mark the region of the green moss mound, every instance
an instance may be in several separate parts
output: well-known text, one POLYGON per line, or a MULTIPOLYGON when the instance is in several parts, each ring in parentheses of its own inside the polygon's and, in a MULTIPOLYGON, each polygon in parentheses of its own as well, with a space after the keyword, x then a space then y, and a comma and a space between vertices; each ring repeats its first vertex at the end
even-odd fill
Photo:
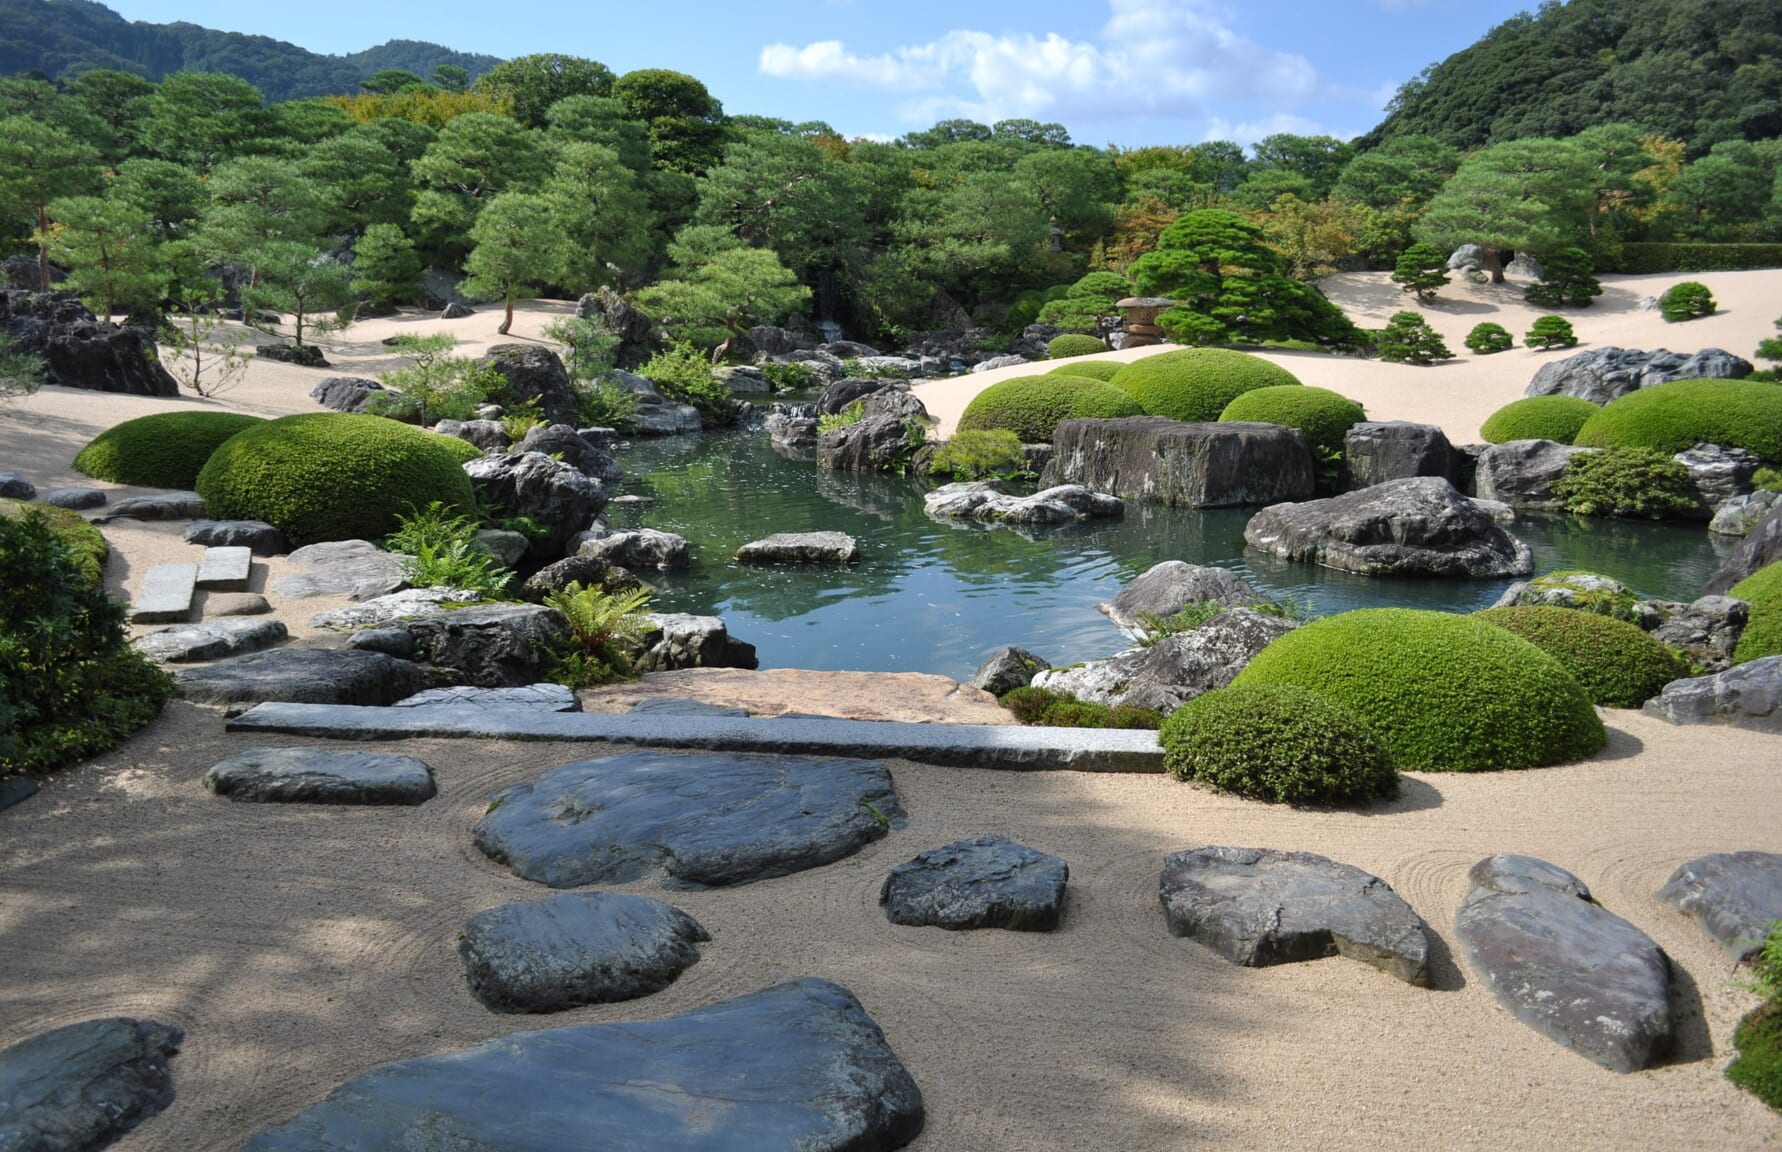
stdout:
POLYGON ((1601 407, 1579 430, 1574 443, 1588 447, 1634 447, 1678 454, 1702 442, 1744 448, 1768 462, 1782 462, 1782 388, 1773 383, 1738 380, 1683 380, 1640 389, 1601 407))
POLYGON ((1671 681, 1687 677, 1691 671, 1684 661, 1635 625, 1603 615, 1559 606, 1515 606, 1484 610, 1475 615, 1526 640, 1558 660, 1583 687, 1594 703, 1605 707, 1638 708, 1671 681))
POLYGON ((1761 1006, 1745 1017, 1734 1031, 1734 1045, 1739 1055, 1727 1066, 1726 1075, 1733 1083, 1757 1096, 1772 1108, 1782 1112, 1782 1002, 1772 1001, 1761 1006))
POLYGON ((1029 686, 1012 689, 998 701, 1024 724, 1031 726, 1155 730, 1164 724, 1164 716, 1155 710, 1128 705, 1111 706, 1080 700, 1069 694, 1029 686))
POLYGON ((1741 636, 1734 655, 1734 663, 1744 663, 1767 656, 1782 655, 1782 562, 1770 564, 1734 586, 1729 592, 1730 596, 1750 602, 1750 614, 1747 626, 1741 636))
POLYGON ((1170 716, 1158 737, 1165 750, 1165 768, 1178 779, 1196 781, 1211 788, 1261 800, 1298 805, 1338 805, 1396 794, 1399 781, 1385 747, 1374 733, 1343 709, 1309 691, 1282 683, 1219 689, 1192 700, 1170 716))
POLYGON ((1048 359, 1060 359, 1090 355, 1107 351, 1107 345, 1101 340, 1093 336, 1074 333, 1065 333, 1054 338, 1047 345, 1048 359))
POLYGON ((266 421, 259 417, 227 412, 176 411, 149 415, 114 425, 85 446, 73 461, 75 469, 85 475, 114 483, 166 489, 191 490, 200 472, 215 449, 236 434, 266 421))
POLYGON ((439 501, 452 511, 474 508, 474 497, 458 451, 444 444, 447 438, 376 416, 325 413, 289 417, 260 424, 235 436, 218 448, 197 478, 197 488, 212 516, 221 519, 259 519, 275 525, 293 546, 343 539, 379 540, 397 529, 399 516, 439 501))
POLYGON ((1266 387, 1246 392, 1231 401, 1218 416, 1219 421, 1254 421, 1286 426, 1303 431, 1315 454, 1325 455, 1342 450, 1346 432, 1355 424, 1367 419, 1362 406, 1330 390, 1302 385, 1266 387))
POLYGON ((455 436, 436 435, 435 437, 441 447, 461 465, 483 457, 485 452, 472 443, 455 436))
POLYGON ((109 545, 97 527, 87 521, 76 511, 53 506, 0 499, 0 516, 15 520, 28 513, 40 514, 51 532, 67 551, 78 572, 90 583, 97 585, 103 581, 104 569, 109 553, 109 545))
POLYGON ((1126 364, 1120 361, 1100 359, 1094 360, 1076 359, 1069 363, 1060 365, 1050 370, 1047 374, 1063 374, 1096 379, 1105 382, 1110 381, 1126 364))
POLYGON ((1601 410, 1598 405, 1575 397, 1554 395, 1525 398, 1506 405, 1492 414, 1481 427, 1481 436, 1486 443, 1499 444, 1522 440, 1549 440, 1568 445, 1573 444, 1580 429, 1601 410))
POLYGON ((1237 396, 1257 389, 1301 384, 1290 372, 1256 356, 1227 349, 1191 348, 1152 356, 1126 364, 1109 382, 1134 398, 1147 413, 1188 422, 1210 422, 1215 420, 1237 396))
POLYGON ((1234 682, 1239 687, 1280 684, 1312 691, 1345 709, 1377 734, 1400 770, 1469 771, 1538 767, 1575 760, 1599 750, 1606 741, 1605 730, 1582 686, 1558 661, 1519 637, 1477 618, 1427 611, 1384 608, 1348 612, 1306 624, 1265 648, 1234 682))
POLYGON ((1145 414, 1143 408, 1129 395, 1100 380, 1063 374, 1015 377, 989 386, 972 400, 959 420, 958 431, 1006 430, 1014 433, 1024 443, 1051 442, 1057 424, 1071 418, 1113 418, 1145 414))

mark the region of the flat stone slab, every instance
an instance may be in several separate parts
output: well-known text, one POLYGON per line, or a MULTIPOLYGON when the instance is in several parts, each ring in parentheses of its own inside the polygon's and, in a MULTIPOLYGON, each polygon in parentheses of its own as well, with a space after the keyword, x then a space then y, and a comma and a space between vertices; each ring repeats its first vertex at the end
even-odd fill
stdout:
POLYGON ((945 676, 917 673, 882 673, 774 668, 762 670, 724 668, 693 668, 647 673, 635 681, 580 690, 588 711, 620 712, 646 700, 670 696, 743 711, 754 717, 775 717, 791 711, 824 715, 839 719, 937 724, 1018 725, 1018 721, 989 692, 945 676))
POLYGON ((150 567, 130 605, 130 621, 137 624, 185 622, 191 614, 199 566, 192 564, 169 564, 150 567))
POLYGON ((222 619, 158 630, 136 638, 131 644, 147 658, 162 663, 184 663, 214 660, 254 652, 284 641, 289 635, 283 622, 269 619, 222 619))
POLYGON ((38 502, 48 505, 73 510, 88 510, 105 506, 109 498, 105 490, 88 487, 66 487, 49 490, 41 494, 38 502))
POLYGON ((1782 855, 1756 851, 1709 854, 1682 864, 1657 894, 1660 899, 1693 918, 1736 962, 1756 954, 1761 948, 1771 922, 1782 921, 1782 855))
POLYGON ((167 1107, 175 1097, 168 1059, 178 1051, 185 1035, 179 1027, 125 1018, 88 1020, 40 1034, 0 1051, 0 1149, 21 1152, 89 1152, 101 1149, 167 1107))
POLYGON ((199 588, 223 592, 247 592, 252 566, 252 550, 244 546, 207 547, 199 565, 196 583, 199 588))
POLYGON ((746 718, 751 714, 744 708, 723 706, 702 701, 677 697, 664 696, 648 698, 639 701, 631 707, 629 714, 651 716, 693 716, 746 718))
POLYGON ((403 557, 387 552, 365 540, 349 540, 310 545, 297 549, 287 557, 288 573, 271 583, 271 591, 286 597, 303 598, 344 595, 356 601, 369 600, 395 592, 408 586, 407 567, 403 557))
POLYGON ((477 847, 521 877, 556 888, 632 881, 658 872, 671 883, 717 887, 795 873, 839 860, 887 834, 903 816, 888 770, 876 761, 771 755, 635 753, 573 763, 496 794, 473 832, 477 847))
POLYGON ((357 705, 381 708, 423 689, 426 675, 418 665, 373 651, 283 648, 236 657, 199 668, 185 669, 175 674, 178 694, 193 702, 226 705, 275 701, 315 705, 357 705))
POLYGON ((863 1152, 902 1148, 920 1133, 924 1118, 921 1093, 853 993, 826 980, 805 979, 710 1005, 665 1020, 590 1025, 510 1034, 461 1051, 387 1064, 348 1082, 312 1108, 249 1141, 243 1152, 563 1152, 576 1149, 634 1152, 760 1152, 798 1149, 863 1152))
POLYGON ((205 788, 217 795, 241 802, 353 805, 418 805, 435 795, 436 787, 431 768, 424 761, 408 756, 375 754, 357 751, 339 752, 308 748, 252 748, 214 764, 202 779, 205 788))
POLYGON ((269 614, 272 610, 270 603, 265 597, 257 593, 239 592, 235 593, 211 593, 206 596, 201 607, 204 618, 253 616, 269 614))
POLYGON ((473 590, 430 587, 408 589, 364 600, 358 604, 312 615, 309 622, 311 627, 328 631, 353 632, 386 628, 416 617, 439 615, 448 611, 447 605, 481 602, 481 594, 473 590))
POLYGON ((484 688, 459 686, 429 689, 394 703, 396 707, 429 707, 442 706, 490 711, 580 712, 580 702, 572 689, 562 685, 542 683, 533 685, 507 688, 484 688))
POLYGON ((0 810, 4 810, 22 802, 39 792, 40 784, 35 778, 26 776, 8 776, 0 779, 0 810))
POLYGON ((934 926, 951 930, 999 928, 1021 931, 1050 931, 1058 926, 1069 872, 1066 861, 999 836, 981 836, 929 850, 894 868, 881 887, 880 901, 890 922, 914 926, 934 926))
POLYGON ((635 999, 664 989, 700 958, 697 944, 711 937, 690 915, 665 903, 640 895, 606 892, 560 894, 535 902, 502 905, 469 918, 458 948, 472 994, 491 1011, 507 1013, 546 1013, 584 1005, 635 999))
POLYGON ((102 520, 133 519, 150 521, 202 519, 205 515, 204 501, 196 492, 170 492, 154 495, 128 498, 110 506, 102 520))
POLYGON ((286 550, 286 543, 281 532, 270 524, 262 521, 240 520, 223 521, 205 520, 188 525, 184 534, 186 543, 208 547, 246 547, 256 555, 267 556, 279 554, 286 550))
POLYGON ((1158 887, 1171 934, 1197 940, 1233 963, 1255 967, 1314 960, 1334 955, 1357 959, 1418 987, 1428 985, 1428 941, 1425 924, 1385 881, 1355 867, 1309 853, 1211 845, 1166 856, 1158 887))
POLYGON ((1616 1072, 1632 1072, 1646 1067, 1669 1049, 1673 1031, 1669 1002, 1669 962, 1664 952, 1638 928, 1594 903, 1585 884, 1567 871, 1535 858, 1501 854, 1478 862, 1469 873, 1472 886, 1456 915, 1456 935, 1472 968, 1513 1015, 1557 1042, 1616 1072))
POLYGON ((1737 665, 1714 675, 1671 681, 1660 694, 1645 703, 1641 711, 1676 724, 1722 724, 1765 732, 1782 733, 1782 656, 1770 656, 1737 665))
POLYGON ((735 560, 746 563, 791 565, 806 564, 853 564, 861 558, 856 538, 841 532, 826 531, 802 533, 781 533, 744 544, 735 554, 735 560))

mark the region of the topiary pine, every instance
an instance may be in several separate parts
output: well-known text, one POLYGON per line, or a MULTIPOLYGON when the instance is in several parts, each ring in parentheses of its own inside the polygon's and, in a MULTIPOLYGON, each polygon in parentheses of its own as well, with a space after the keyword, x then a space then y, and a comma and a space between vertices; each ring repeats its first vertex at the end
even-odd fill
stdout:
POLYGON ((1051 442, 1056 426, 1065 419, 1112 418, 1145 414, 1142 406, 1125 392, 1097 379, 1059 374, 1014 377, 991 385, 970 401, 957 426, 959 431, 1007 430, 1014 433, 1024 443, 1051 442))
POLYGON ((1265 387, 1300 385, 1293 373, 1257 356, 1232 350, 1195 348, 1154 355, 1126 364, 1109 382, 1135 399, 1144 412, 1187 422, 1215 422, 1227 406, 1242 393, 1265 387))
POLYGON ((1505 328, 1493 322, 1483 322, 1473 327, 1463 342, 1468 349, 1479 355, 1488 355, 1510 350, 1514 345, 1513 337, 1505 328))
POLYGON ((1636 625, 1604 615, 1564 607, 1531 605, 1488 609, 1475 615, 1534 644, 1567 668, 1599 707, 1637 708, 1664 689, 1665 684, 1691 674, 1687 663, 1636 625))
POLYGON ((1052 339, 1047 345, 1048 359, 1059 359, 1086 356, 1108 351, 1106 343, 1097 337, 1075 333, 1066 333, 1052 339))
POLYGON ((74 468, 82 474, 114 483, 168 489, 191 489, 202 467, 216 448, 242 430, 266 422, 260 417, 226 412, 178 411, 151 414, 112 426, 85 446, 74 459, 74 468))
POLYGON ((1538 306, 1551 308, 1564 305, 1587 306, 1603 292, 1602 284, 1594 277, 1594 261, 1590 253, 1578 247, 1567 247, 1551 254, 1545 263, 1542 279, 1524 289, 1525 300, 1538 306))
POLYGON ((1524 343, 1531 348, 1549 349, 1555 347, 1571 347, 1577 344, 1578 340, 1569 321, 1557 315, 1546 315, 1537 318, 1524 338, 1524 343))
POLYGON ((1525 398, 1511 402, 1493 413, 1480 428, 1481 439, 1490 444, 1500 444, 1520 440, 1549 440, 1568 445, 1573 444, 1580 429, 1600 410, 1599 406, 1577 397, 1550 395, 1525 398))
POLYGON ((1126 366, 1124 362, 1113 360, 1093 360, 1077 359, 1049 370, 1046 374, 1058 374, 1092 378, 1106 382, 1111 380, 1120 370, 1126 366))
POLYGON ((1453 355, 1441 338, 1422 316, 1413 312, 1406 311, 1395 314, 1379 335, 1377 343, 1380 359, 1385 362, 1428 366, 1440 360, 1451 359, 1453 355))
POLYGON ((1614 447, 1595 453, 1579 453, 1569 461, 1566 472, 1551 484, 1551 492, 1565 510, 1578 515, 1657 520, 1690 516, 1701 509, 1686 467, 1667 453, 1640 448, 1614 447))
MULTIPOLYGON (((1770 337, 1761 341, 1756 350, 1755 355, 1760 359, 1773 362, 1778 368, 1782 368, 1782 337, 1770 337)), ((1782 330, 1782 317, 1773 322, 1775 327, 1782 330)))
POLYGON ((1390 280, 1400 284, 1403 291, 1414 292, 1420 301, 1433 300, 1440 289, 1449 283, 1446 255, 1432 245, 1419 243, 1405 250, 1398 258, 1390 280))
POLYGON ((1621 447, 1644 448, 1668 454, 1680 453, 1702 442, 1730 448, 1743 448, 1764 461, 1782 461, 1782 387, 1761 381, 1712 379, 1675 381, 1636 390, 1599 409, 1578 432, 1574 443, 1587 447, 1621 447))
POLYGON ((1716 311, 1717 305, 1709 289, 1703 284, 1693 281, 1682 281, 1670 287, 1659 299, 1659 310, 1666 321, 1681 322, 1712 314, 1716 311))

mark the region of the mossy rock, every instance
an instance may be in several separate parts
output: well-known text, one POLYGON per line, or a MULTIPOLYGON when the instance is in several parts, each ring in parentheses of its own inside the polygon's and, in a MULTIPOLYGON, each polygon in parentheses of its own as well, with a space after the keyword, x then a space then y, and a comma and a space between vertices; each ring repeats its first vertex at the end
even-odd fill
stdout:
POLYGON ((990 385, 970 402, 957 425, 959 431, 1004 430, 1012 432, 1024 443, 1050 442, 1058 424, 1067 419, 1110 418, 1144 415, 1142 407, 1124 392, 1094 378, 1055 374, 1016 377, 990 385))
POLYGON ((1733 1040, 1737 1056, 1726 1068, 1726 1075, 1733 1083, 1757 1096, 1773 1109, 1782 1111, 1782 1002, 1773 1000, 1761 1006, 1745 1017, 1735 1029, 1733 1040))
POLYGON ((1745 380, 1699 379, 1678 381, 1642 388, 1619 398, 1597 411, 1580 429, 1574 441, 1579 446, 1644 448, 1673 455, 1701 443, 1743 448, 1768 462, 1782 462, 1782 387, 1772 383, 1745 380))
POLYGON ((1226 349, 1190 348, 1155 355, 1128 363, 1109 382, 1134 398, 1147 413, 1187 422, 1215 422, 1230 403, 1244 393, 1267 387, 1301 385, 1289 371, 1254 355, 1226 349))
POLYGON ((1749 620, 1735 650, 1734 663, 1744 663, 1767 656, 1782 655, 1782 562, 1776 562, 1762 568, 1733 587, 1727 595, 1750 602, 1749 620))
POLYGON ((214 450, 236 434, 266 421, 259 417, 229 412, 177 411, 148 415, 112 426, 85 446, 73 461, 75 469, 85 475, 113 483, 165 489, 190 490, 214 450))
POLYGON ((1530 642, 1559 661, 1581 684, 1594 703, 1605 707, 1636 708, 1660 693, 1666 683, 1690 676, 1689 664, 1634 624, 1589 612, 1565 607, 1532 605, 1488 609, 1475 615, 1530 642))
POLYGON ((1078 358, 1049 370, 1048 374, 1060 374, 1091 378, 1107 382, 1125 366, 1126 362, 1103 359, 1084 359, 1078 358))
POLYGON ((1330 390, 1300 385, 1280 385, 1247 391, 1231 401, 1217 417, 1221 422, 1250 421, 1286 426, 1304 432, 1315 454, 1322 455, 1342 451, 1345 435, 1352 426, 1367 418, 1361 405, 1330 390))
POLYGON ((1601 410, 1598 405, 1576 397, 1552 395, 1525 398, 1508 404, 1494 412, 1481 427, 1481 437, 1486 443, 1499 444, 1522 440, 1548 440, 1568 445, 1573 444, 1581 428, 1601 410))
POLYGON ((1066 333, 1053 338, 1047 345, 1048 359, 1061 359, 1091 355, 1107 351, 1107 344, 1097 337, 1075 333, 1066 333))
POLYGON ((35 512, 42 515, 53 533, 69 551, 77 569, 88 583, 101 584, 110 548, 100 530, 73 510, 47 505, 0 499, 0 516, 16 519, 28 512, 35 512))
POLYGON ((380 539, 396 529, 398 517, 438 501, 457 511, 474 509, 474 496, 458 450, 446 445, 446 438, 376 416, 324 413, 288 417, 251 427, 219 447, 196 480, 209 514, 218 519, 262 520, 276 526, 293 546, 344 539, 380 539))
POLYGON ((1377 734, 1400 770, 1471 771, 1538 767, 1581 759, 1605 746, 1606 732, 1585 690, 1564 666, 1534 645, 1481 619, 1430 611, 1384 608, 1359 610, 1317 620, 1279 638, 1261 652, 1233 683, 1240 686, 1285 685, 1313 692, 1349 712, 1377 734))

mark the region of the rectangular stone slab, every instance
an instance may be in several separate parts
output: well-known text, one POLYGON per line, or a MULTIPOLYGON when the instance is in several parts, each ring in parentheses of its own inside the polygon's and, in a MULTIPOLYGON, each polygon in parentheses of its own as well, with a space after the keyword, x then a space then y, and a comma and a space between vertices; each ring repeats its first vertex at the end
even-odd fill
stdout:
POLYGON ((131 607, 130 618, 132 623, 178 623, 189 621, 199 566, 193 564, 154 565, 146 574, 131 607))
POLYGON ((197 575, 197 587, 210 591, 247 592, 252 562, 252 549, 245 546, 216 546, 206 548, 197 575))

